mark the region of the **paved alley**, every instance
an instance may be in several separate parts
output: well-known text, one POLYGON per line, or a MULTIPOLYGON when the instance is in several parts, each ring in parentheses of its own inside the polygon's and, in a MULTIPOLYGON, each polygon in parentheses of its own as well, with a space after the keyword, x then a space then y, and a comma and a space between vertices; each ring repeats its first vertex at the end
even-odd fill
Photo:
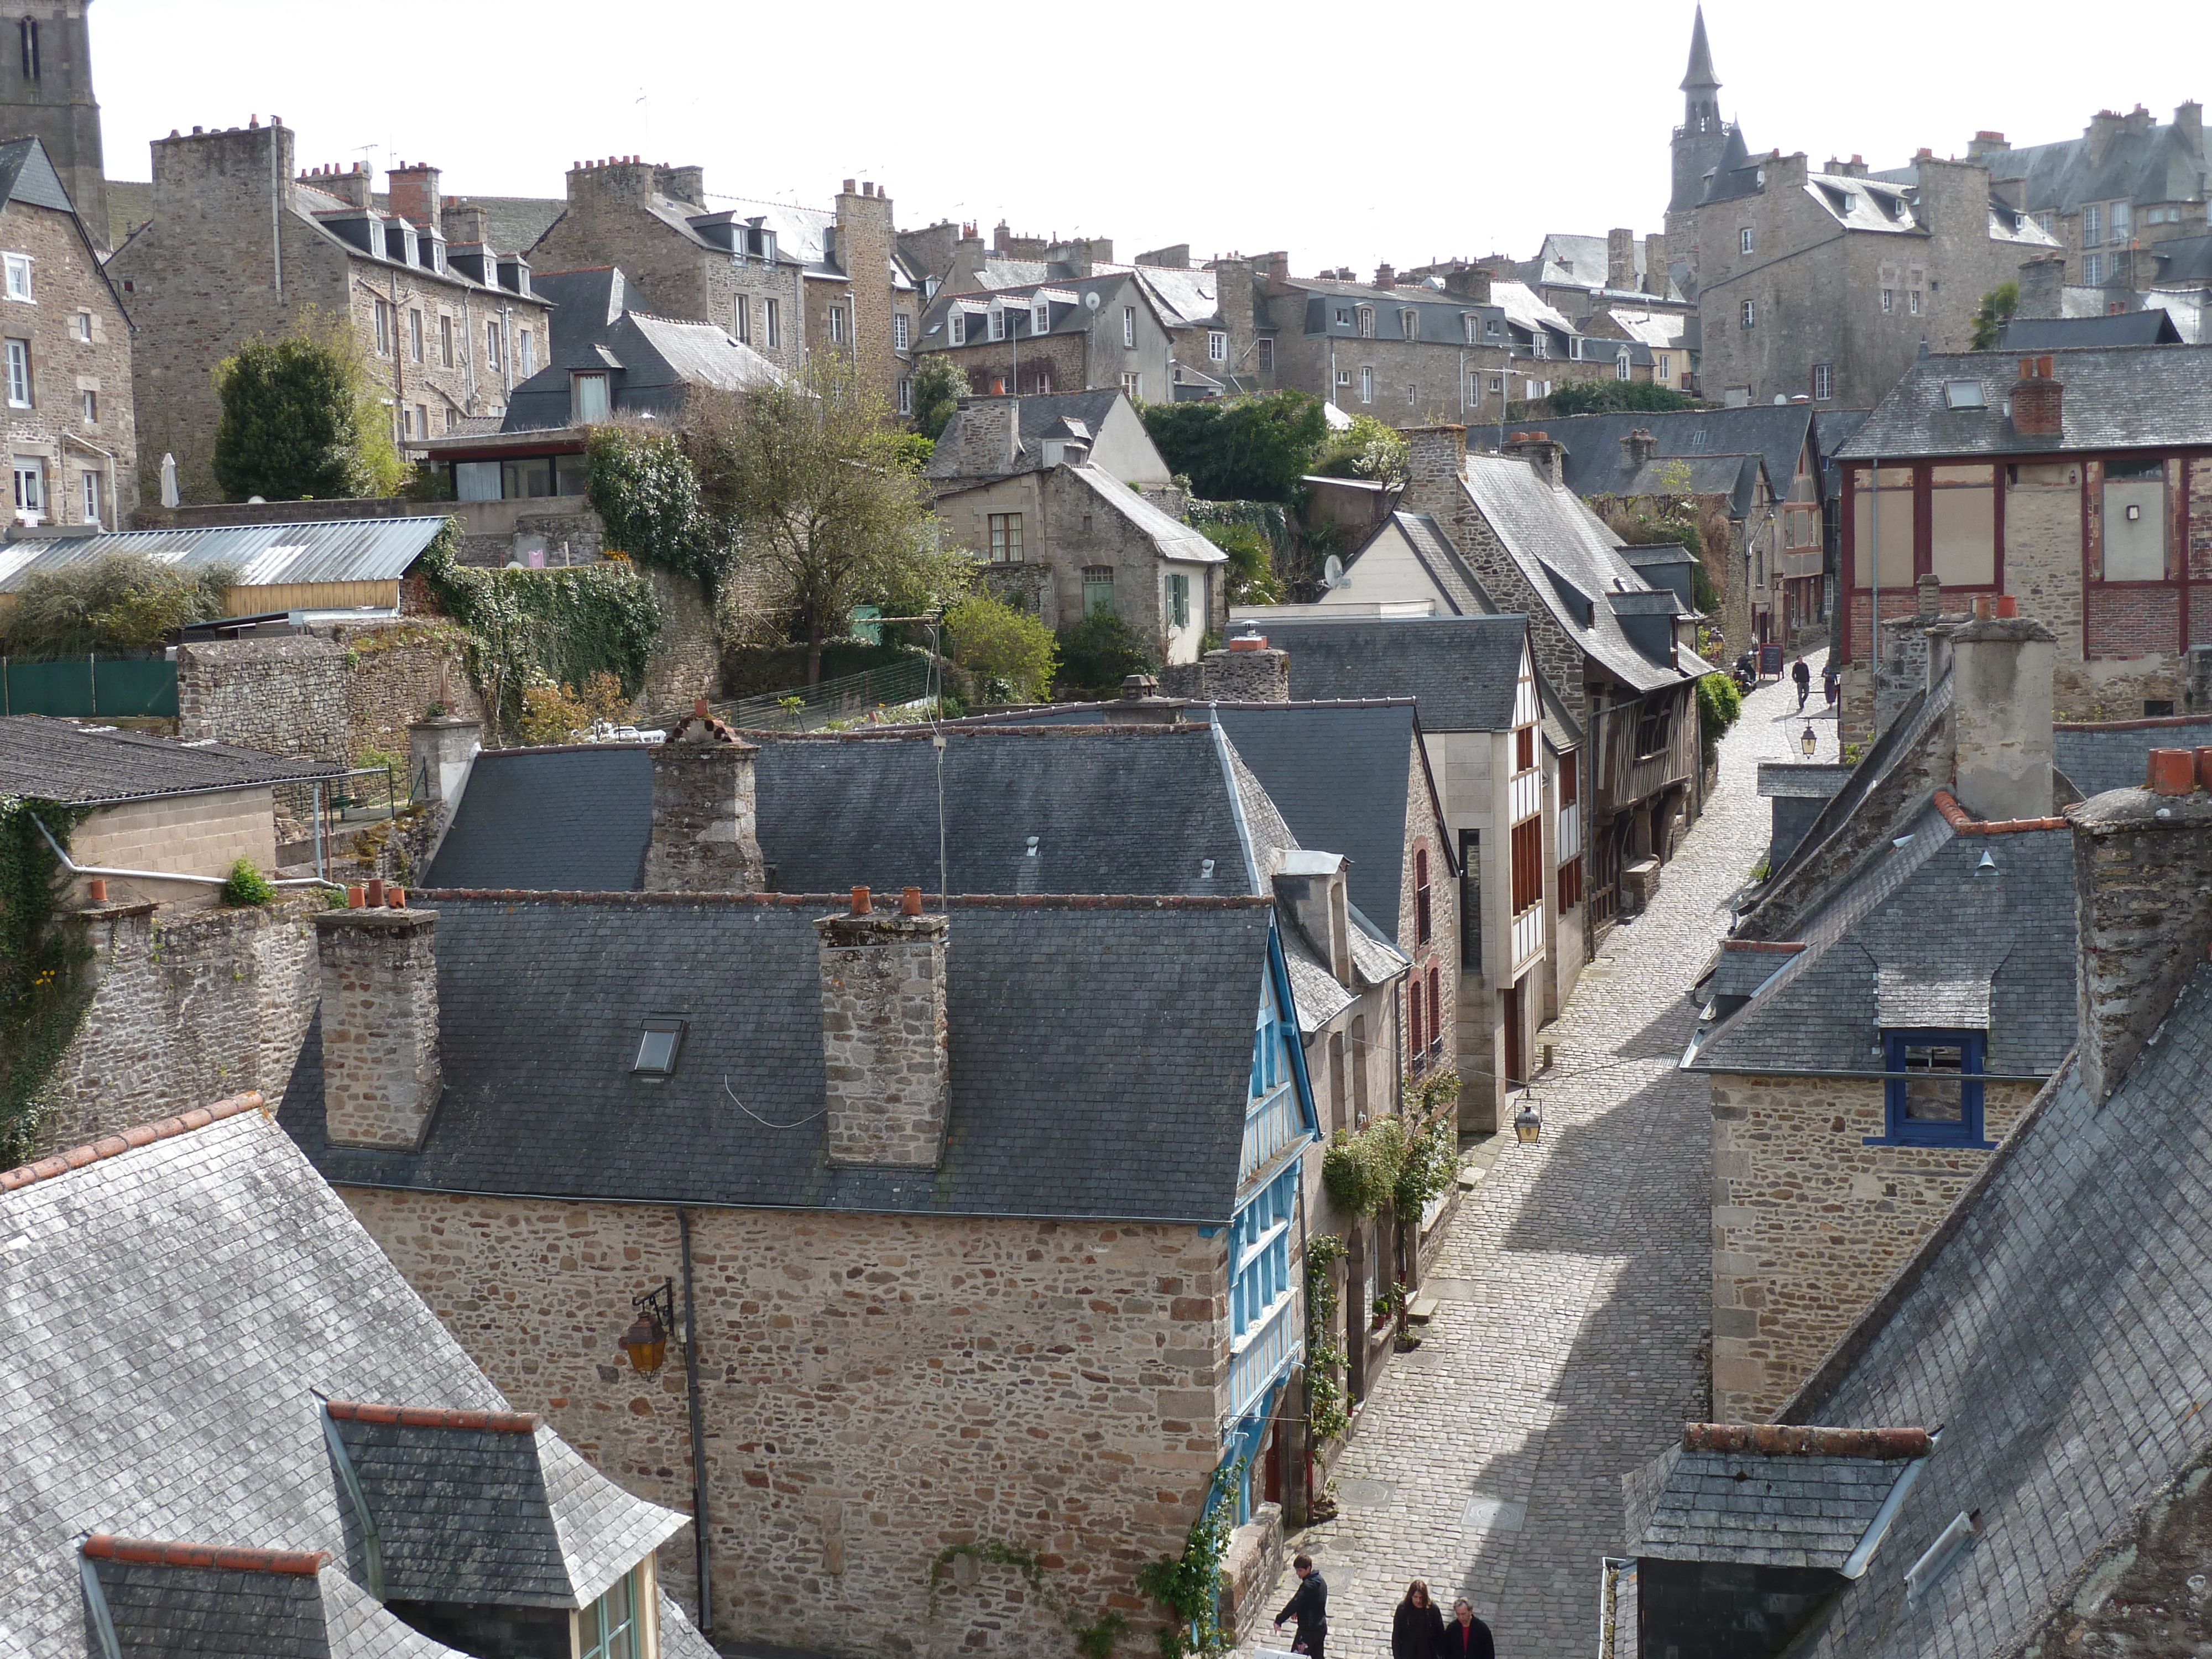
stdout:
MULTIPOLYGON (((1620 1477, 1705 1411, 1705 1344, 1709 1320, 1709 1122, 1705 1082, 1674 1071, 1693 1022, 1685 989, 1727 926, 1727 901, 1764 854, 1769 814, 1754 786, 1757 761, 1796 757, 1805 724, 1787 678, 1755 692, 1722 749, 1719 786, 1643 916, 1612 933, 1553 1029, 1554 1070, 1536 1085, 1545 1128, 1540 1146, 1504 1146, 1489 1175, 1462 1206, 1425 1286, 1441 1300, 1422 1348, 1398 1357, 1365 1409, 1336 1474, 1340 1517, 1297 1536, 1330 1583, 1331 1656, 1388 1656, 1391 1613, 1410 1577, 1424 1577, 1444 1608, 1466 1594, 1510 1659, 1591 1659, 1597 1650, 1599 1558, 1622 1547, 1620 1477)), ((1821 705, 1815 654, 1812 721, 1820 760, 1836 759, 1835 722, 1821 705)), ((1287 1571, 1267 1613, 1271 1619, 1293 1587, 1287 1571)))

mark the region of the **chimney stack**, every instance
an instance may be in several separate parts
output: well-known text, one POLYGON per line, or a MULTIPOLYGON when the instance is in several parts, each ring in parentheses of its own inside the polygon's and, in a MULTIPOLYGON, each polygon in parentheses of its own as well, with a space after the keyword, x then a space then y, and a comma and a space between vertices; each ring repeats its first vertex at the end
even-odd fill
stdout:
POLYGON ((1658 446, 1656 437, 1648 428, 1635 428, 1624 434, 1620 441, 1623 453, 1623 465, 1632 471, 1656 459, 1658 446))
POLYGON ((1632 229, 1615 228, 1607 232, 1607 264, 1606 283, 1607 289, 1618 291, 1636 291, 1638 284, 1635 270, 1634 235, 1632 229))
POLYGON ((1526 460, 1540 478, 1556 489, 1564 487, 1564 445, 1550 439, 1544 431, 1515 432, 1501 447, 1502 453, 1526 460))
POLYGON ((1202 697, 1208 702, 1280 703, 1290 701, 1289 653, 1279 648, 1272 648, 1253 623, 1246 621, 1224 647, 1205 654, 1200 662, 1202 697))
POLYGON ((1445 276, 1445 287, 1448 293, 1477 305, 1486 305, 1491 302, 1492 277, 1489 272, 1476 265, 1466 264, 1448 272, 1445 276))
POLYGON ((2063 436, 2063 384, 2054 377, 2053 359, 2049 356, 2019 359, 2019 376, 2012 394, 2013 422, 2018 436, 2063 436))
POLYGON ((1383 290, 1394 288, 1395 278, 1395 268, 1389 262, 1378 264, 1374 280, 1374 286, 1383 290))
POLYGON ((2010 595, 1991 603, 1986 596, 1976 599, 1974 619, 1952 630, 1948 640, 1953 678, 1955 744, 1953 790, 1963 805, 1983 818, 1996 820, 2047 817, 2052 811, 2052 685, 2056 636, 2039 623, 2020 616, 2010 595))
POLYGON ((1645 268, 1642 285, 1646 293, 1662 297, 1668 295, 1670 283, 1670 275, 1665 236, 1655 232, 1646 237, 1645 268))
POLYGON ((877 911, 867 888, 854 888, 848 912, 817 919, 826 1100, 826 1150, 831 1164, 933 1169, 942 1158, 949 1095, 946 978, 947 917, 923 914, 920 890, 906 888, 897 914, 877 911))
POLYGON ((325 911, 315 915, 321 999, 320 1018, 326 1136, 332 1145, 411 1151, 420 1146, 441 1090, 434 935, 435 911, 400 908, 356 908, 325 911))
POLYGON ((754 765, 759 750, 708 714, 703 699, 652 752, 653 817, 643 873, 644 890, 681 892, 756 892, 765 887, 765 866, 757 841, 754 765))
POLYGON ((419 228, 437 228, 441 218, 440 168, 419 162, 387 170, 387 193, 392 214, 419 228))
POLYGON ((2097 1103, 2107 1099, 2212 945, 2212 750, 2153 750, 2148 758, 2145 787, 2116 789, 2067 809, 2073 830, 2078 938, 2081 953, 2078 991, 2078 1045, 2083 1082, 2097 1103))

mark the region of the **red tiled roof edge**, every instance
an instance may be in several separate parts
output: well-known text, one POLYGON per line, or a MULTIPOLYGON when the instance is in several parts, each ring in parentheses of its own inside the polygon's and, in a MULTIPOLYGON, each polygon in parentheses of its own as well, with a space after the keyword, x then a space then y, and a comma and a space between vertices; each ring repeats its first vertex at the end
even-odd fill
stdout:
POLYGON ((57 1153, 0 1174, 0 1194, 11 1192, 159 1140, 169 1139, 249 1110, 265 1109, 266 1103, 260 1091, 247 1091, 153 1123, 137 1127, 88 1145, 57 1153))
MULTIPOLYGON (((444 902, 544 902, 586 905, 725 905, 735 907, 843 908, 850 904, 848 893, 823 894, 532 890, 533 890, 410 889, 410 903, 444 902)), ((1200 896, 1170 895, 951 895, 945 902, 949 908, 1093 910, 1226 910, 1269 908, 1275 901, 1268 895, 1200 896)), ((925 890, 924 906, 934 908, 939 895, 925 890)), ((878 896, 890 895, 893 890, 881 889, 878 896)))
POLYGON ((1917 1428, 1852 1428, 1765 1425, 1745 1425, 1685 1423, 1681 1443, 1686 1451, 1782 1455, 1820 1456, 1888 1460, 1924 1457, 1933 1450, 1933 1441, 1928 1431, 1917 1428))
POLYGON ((489 1431, 494 1432, 534 1433, 540 1425, 540 1419, 532 1413, 450 1408, 416 1407, 329 1400, 325 1407, 332 1419, 403 1426, 489 1431))
POLYGON ((1723 940, 1722 946, 1723 951, 1742 951, 1781 953, 1794 953, 1802 951, 1808 947, 1804 941, 1723 940))
POLYGON ((1985 821, 1972 817, 1948 791, 1938 789, 1934 795, 1934 804, 1954 833, 1964 836, 1986 836, 2068 829, 2068 820, 2062 817, 1985 821))
POLYGON ((194 1568, 265 1572, 307 1577, 315 1576, 331 1558, 328 1551, 295 1551, 228 1547, 191 1542, 140 1540, 96 1533, 87 1539, 81 1548, 85 1557, 129 1563, 194 1568))

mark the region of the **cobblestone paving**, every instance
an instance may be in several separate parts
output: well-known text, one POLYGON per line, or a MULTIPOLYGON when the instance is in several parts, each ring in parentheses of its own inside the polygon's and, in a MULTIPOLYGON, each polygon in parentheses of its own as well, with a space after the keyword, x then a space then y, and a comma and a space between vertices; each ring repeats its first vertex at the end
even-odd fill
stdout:
MULTIPOLYGON (((1796 690, 1786 680, 1756 691, 1722 749, 1719 785, 1643 916, 1611 933, 1547 1039, 1556 1046, 1553 1074, 1536 1084, 1545 1128, 1539 1147, 1509 1145, 1457 1215, 1424 1287, 1441 1300, 1421 1349, 1397 1357, 1366 1407, 1336 1472, 1340 1516, 1297 1537, 1330 1583, 1331 1656, 1388 1656, 1390 1615, 1409 1577, 1424 1577, 1443 1605, 1464 1593, 1494 1631, 1501 1659, 1595 1659, 1600 1556, 1622 1548, 1620 1476, 1661 1450, 1685 1420, 1705 1415, 1710 1292, 1710 1129, 1705 1083, 1673 1070, 1694 1022, 1684 992, 1727 925, 1727 902, 1765 853, 1770 812, 1754 788, 1758 760, 1801 757, 1796 690)), ((1820 761, 1836 759, 1834 722, 1821 706, 1816 655, 1811 714, 1820 761)), ((1293 1588, 1286 1572, 1266 1612, 1270 1619, 1293 1588)))

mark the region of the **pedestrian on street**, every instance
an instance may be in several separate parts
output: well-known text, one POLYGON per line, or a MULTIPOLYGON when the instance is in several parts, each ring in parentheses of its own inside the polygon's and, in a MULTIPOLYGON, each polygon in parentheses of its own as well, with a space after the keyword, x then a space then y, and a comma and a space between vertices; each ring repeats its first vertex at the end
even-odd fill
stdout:
POLYGON ((1798 708, 1802 713, 1808 696, 1811 681, 1811 671, 1803 656, 1800 654, 1796 660, 1792 672, 1799 699, 1798 708))
POLYGON ((1825 668, 1823 677, 1824 692, 1826 703, 1832 709, 1839 702, 1839 675, 1832 661, 1825 668))
POLYGON ((1392 1659, 1442 1659, 1444 1650, 1445 1631, 1441 1612, 1434 1604, 1425 1580, 1412 1580, 1404 1598, 1395 1611, 1391 1646, 1392 1659))
POLYGON ((1485 1622, 1475 1617, 1471 1603, 1462 1597, 1455 1603, 1454 1621, 1445 1628, 1437 1652, 1445 1659, 1496 1659, 1492 1633, 1485 1622))
POLYGON ((1273 1623, 1276 1632, 1295 1617, 1296 1629, 1293 1651, 1309 1656, 1309 1659, 1323 1659, 1323 1647, 1328 1631, 1326 1613, 1328 1587, 1309 1556, 1301 1553, 1294 1559, 1294 1571, 1300 1582, 1298 1589, 1273 1623))

